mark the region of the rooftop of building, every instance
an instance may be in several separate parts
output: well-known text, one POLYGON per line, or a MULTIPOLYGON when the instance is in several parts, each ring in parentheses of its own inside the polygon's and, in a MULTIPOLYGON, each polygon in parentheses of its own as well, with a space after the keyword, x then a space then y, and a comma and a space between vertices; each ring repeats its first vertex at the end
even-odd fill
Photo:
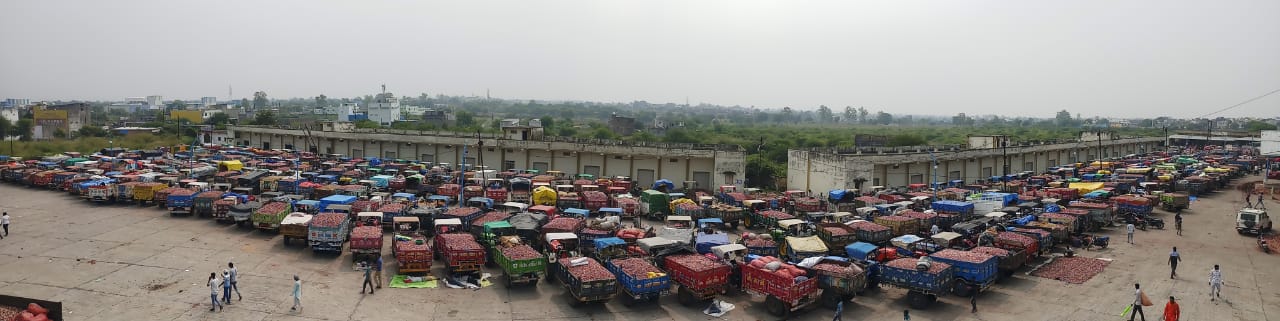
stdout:
MULTIPOLYGON (((528 139, 524 141, 556 142, 580 144, 659 148, 672 149, 701 150, 711 150, 729 152, 744 152, 743 147, 736 145, 714 144, 697 144, 635 141, 604 139, 592 139, 556 136, 543 136, 538 139, 528 139)), ((501 133, 471 133, 440 130, 427 131, 390 129, 386 128, 354 128, 341 133, 372 134, 384 134, 418 136, 450 137, 455 138, 474 138, 490 140, 512 140, 501 133)), ((232 130, 239 131, 249 129, 302 130, 287 126, 270 126, 238 125, 227 127, 232 130)))

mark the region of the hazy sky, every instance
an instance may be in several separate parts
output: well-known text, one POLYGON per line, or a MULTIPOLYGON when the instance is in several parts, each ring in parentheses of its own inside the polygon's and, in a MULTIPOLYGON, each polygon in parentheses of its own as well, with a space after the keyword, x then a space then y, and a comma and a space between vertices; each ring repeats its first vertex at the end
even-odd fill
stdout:
MULTIPOLYGON (((160 95, 170 98, 227 97, 231 85, 237 100, 261 89, 273 97, 349 97, 376 92, 382 83, 398 95, 437 94, 484 95, 486 89, 503 98, 675 102, 813 109, 821 103, 839 110, 848 105, 909 114, 994 114, 1050 117, 1061 108, 1086 115, 1195 117, 1280 88, 1280 1, 1151 0, 1147 1, 611 1, 352 1, 0 0, 0 98, 116 100, 131 96, 160 95)), ((1221 114, 1225 116, 1280 116, 1280 93, 1221 114)))

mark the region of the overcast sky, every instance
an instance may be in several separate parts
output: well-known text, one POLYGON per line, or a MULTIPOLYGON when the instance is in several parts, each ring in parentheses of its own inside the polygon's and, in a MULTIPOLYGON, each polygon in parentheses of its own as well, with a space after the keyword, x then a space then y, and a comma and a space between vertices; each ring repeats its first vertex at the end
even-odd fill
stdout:
MULTIPOLYGON (((1147 1, 598 1, 254 1, 96 0, 76 1, 0 0, 0 98, 116 100, 131 96, 162 95, 167 99, 215 96, 225 100, 230 85, 237 100, 261 89, 273 97, 351 97, 376 92, 383 83, 395 94, 491 95, 503 98, 675 102, 812 109, 822 104, 841 110, 848 105, 896 113, 952 115, 957 112, 1049 117, 1062 108, 1088 116, 1154 116, 1195 117, 1280 88, 1280 1, 1151 0, 1147 1)), ((1220 114, 1224 116, 1280 116, 1280 93, 1220 114)))

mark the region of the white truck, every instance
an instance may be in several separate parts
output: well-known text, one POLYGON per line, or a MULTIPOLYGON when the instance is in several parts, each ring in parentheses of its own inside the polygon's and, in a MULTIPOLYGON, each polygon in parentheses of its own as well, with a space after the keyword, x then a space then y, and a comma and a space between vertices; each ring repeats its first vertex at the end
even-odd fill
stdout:
POLYGON ((1272 222, 1264 209, 1250 208, 1244 208, 1237 213, 1236 222, 1236 229, 1238 233, 1243 234, 1247 233, 1258 234, 1268 232, 1272 230, 1272 222))

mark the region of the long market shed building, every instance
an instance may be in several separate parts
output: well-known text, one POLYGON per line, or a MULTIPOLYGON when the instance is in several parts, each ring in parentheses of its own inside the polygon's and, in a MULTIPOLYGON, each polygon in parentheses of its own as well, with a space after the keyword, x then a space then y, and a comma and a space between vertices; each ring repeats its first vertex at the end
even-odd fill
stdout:
POLYGON ((1006 156, 1010 174, 1028 171, 1039 173, 1058 165, 1097 160, 1100 153, 1102 158, 1122 157, 1131 154, 1160 151, 1164 142, 1164 137, 1146 137, 1128 138, 1110 137, 1105 133, 1083 133, 1080 140, 1061 142, 1012 142, 1005 136, 969 136, 969 144, 958 146, 884 147, 875 148, 788 150, 787 185, 789 189, 823 192, 836 189, 845 189, 867 191, 873 186, 899 187, 914 184, 960 180, 970 183, 986 180, 992 176, 1003 176, 1006 156))
POLYGON ((598 177, 629 176, 642 186, 648 186, 658 179, 668 179, 679 185, 686 181, 697 182, 698 188, 711 190, 720 185, 743 185, 745 178, 745 151, 737 145, 679 144, 542 136, 540 127, 535 124, 524 126, 514 123, 504 124, 502 134, 380 129, 356 129, 347 122, 324 123, 316 130, 255 126, 228 126, 235 144, 269 149, 274 148, 309 150, 319 153, 348 155, 354 157, 373 157, 409 159, 438 163, 463 164, 480 164, 492 169, 517 169, 556 170, 571 174, 592 174, 598 177))

